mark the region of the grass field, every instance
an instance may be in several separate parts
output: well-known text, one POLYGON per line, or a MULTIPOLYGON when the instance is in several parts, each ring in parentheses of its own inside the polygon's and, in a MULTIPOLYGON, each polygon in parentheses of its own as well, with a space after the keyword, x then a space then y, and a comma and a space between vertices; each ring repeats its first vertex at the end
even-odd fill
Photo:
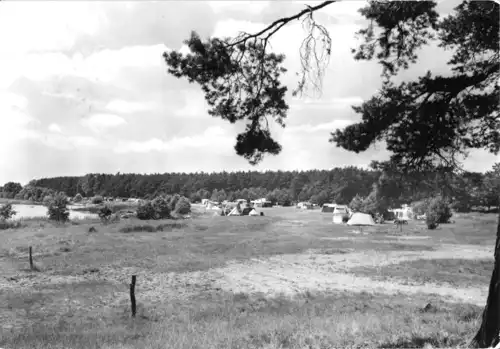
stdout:
POLYGON ((0 231, 0 267, 4 273, 0 280, 0 348, 128 348, 299 348, 364 347, 368 348, 451 347, 463 346, 474 335, 485 300, 493 262, 496 215, 472 214, 453 217, 455 223, 444 225, 431 232, 414 221, 400 230, 389 224, 366 229, 361 234, 348 226, 332 225, 330 215, 315 211, 300 211, 293 208, 264 208, 265 217, 218 217, 197 207, 192 219, 147 222, 131 219, 104 226, 93 220, 59 226, 43 221, 26 221, 22 228, 0 231), (137 275, 138 316, 131 320, 128 291, 131 275, 137 275), (37 271, 29 271, 28 246, 32 246, 37 271), (97 232, 88 232, 92 225, 97 232))

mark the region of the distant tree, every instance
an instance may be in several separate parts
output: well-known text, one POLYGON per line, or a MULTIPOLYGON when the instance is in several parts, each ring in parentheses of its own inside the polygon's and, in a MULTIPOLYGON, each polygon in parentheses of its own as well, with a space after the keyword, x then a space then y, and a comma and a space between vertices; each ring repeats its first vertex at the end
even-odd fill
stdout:
POLYGON ((196 193, 191 193, 190 196, 190 201, 194 203, 202 202, 201 201, 202 199, 200 194, 198 193, 200 192, 194 192, 196 193))
POLYGON ((171 211, 175 211, 175 206, 176 208, 177 203, 181 198, 182 197, 178 194, 175 194, 168 199, 170 208, 171 211))
POLYGON ((46 195, 47 196, 43 197, 43 200, 42 201, 43 205, 47 207, 51 204, 54 199, 55 198, 51 195, 46 195))
POLYGON ((22 190, 22 186, 20 183, 14 182, 7 182, 3 187, 3 196, 6 198, 13 198, 22 190))
POLYGON ((77 193, 74 198, 73 200, 75 203, 79 203, 83 201, 83 196, 79 193, 77 193))
POLYGON ((436 220, 436 223, 440 224, 449 223, 449 221, 452 216, 452 214, 449 203, 443 198, 438 196, 438 197, 433 198, 429 201, 429 205, 427 209, 426 216, 435 216, 436 220))
POLYGON ((103 223, 108 223, 111 217, 113 212, 111 208, 107 205, 104 205, 99 209, 98 214, 99 217, 103 223))
POLYGON ((184 197, 181 197, 177 203, 176 202, 175 211, 176 213, 184 215, 189 214, 191 211, 191 205, 188 199, 184 197))
MULTIPOLYGON (((428 210, 430 203, 431 199, 427 198, 419 201, 413 202, 411 206, 413 211, 414 215, 419 216, 426 214, 428 210)), ((437 223, 437 218, 436 221, 437 223)))
POLYGON ((66 196, 62 193, 57 193, 53 198, 53 199, 48 202, 48 207, 47 214, 50 220, 53 220, 57 222, 64 222, 68 221, 69 217, 69 211, 67 207, 67 203, 68 201, 66 196))
POLYGON ((155 218, 158 219, 163 219, 170 218, 171 211, 172 211, 170 203, 165 197, 159 196, 154 199, 151 203, 153 208, 155 212, 155 218))
POLYGON ((155 219, 156 213, 156 212, 151 202, 152 201, 147 200, 140 203, 137 208, 136 212, 137 216, 138 219, 143 220, 150 220, 155 219))
MULTIPOLYGON (((220 190, 214 189, 212 193, 211 198, 212 201, 221 202, 225 200, 226 200, 227 196, 225 190, 223 189, 220 190)), ((175 205, 174 206, 175 208, 175 205)))
POLYGON ((500 205, 500 168, 499 163, 494 166, 492 171, 489 171, 484 175, 482 185, 482 204, 489 209, 493 206, 498 208, 500 205), (498 170, 496 172, 495 169, 496 165, 498 170))
POLYGON ((358 195, 357 194, 352 200, 349 205, 350 209, 354 212, 362 212, 363 207, 364 203, 364 198, 358 195))
POLYGON ((94 204, 102 204, 104 201, 103 197, 99 195, 93 197, 91 202, 94 204))
POLYGON ((1 206, 0 207, 0 220, 4 220, 3 221, 11 219, 13 216, 17 214, 17 212, 13 209, 12 204, 8 203, 1 206))

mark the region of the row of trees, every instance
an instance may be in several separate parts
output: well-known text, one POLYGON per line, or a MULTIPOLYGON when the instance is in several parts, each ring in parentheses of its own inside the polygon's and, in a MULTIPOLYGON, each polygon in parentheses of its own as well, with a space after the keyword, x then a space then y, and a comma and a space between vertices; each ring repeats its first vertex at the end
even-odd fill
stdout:
POLYGON ((372 206, 387 205, 392 207, 438 195, 449 200, 455 210, 463 212, 468 211, 474 206, 494 207, 499 206, 500 178, 500 163, 495 164, 491 170, 484 173, 466 172, 459 175, 444 171, 402 175, 397 169, 388 167, 380 163, 374 162, 369 170, 354 167, 336 168, 330 171, 315 170, 300 172, 295 171, 241 172, 228 173, 158 174, 149 175, 133 174, 89 174, 82 177, 61 177, 41 179, 30 183, 23 188, 19 183, 8 182, 0 192, 3 197, 43 202, 44 197, 54 196, 56 192, 63 192, 70 196, 81 199, 82 194, 88 197, 92 196, 101 200, 103 196, 121 197, 137 197, 151 200, 159 196, 178 194, 189 198, 192 203, 208 199, 220 202, 226 200, 232 201, 239 199, 252 200, 265 197, 272 202, 287 206, 297 201, 308 201, 320 205, 331 202, 348 205, 354 198, 366 200, 372 206), (87 183, 92 183, 91 190, 87 183))

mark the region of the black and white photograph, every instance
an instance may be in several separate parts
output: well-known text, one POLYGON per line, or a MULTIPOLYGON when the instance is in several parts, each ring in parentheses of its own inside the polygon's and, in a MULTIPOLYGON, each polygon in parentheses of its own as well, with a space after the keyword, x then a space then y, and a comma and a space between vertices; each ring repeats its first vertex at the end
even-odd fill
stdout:
POLYGON ((294 1, 199 0, 0 0, 0 349, 322 349, 345 348, 500 348, 500 2, 492 0, 434 0, 428 1, 364 0, 294 1))

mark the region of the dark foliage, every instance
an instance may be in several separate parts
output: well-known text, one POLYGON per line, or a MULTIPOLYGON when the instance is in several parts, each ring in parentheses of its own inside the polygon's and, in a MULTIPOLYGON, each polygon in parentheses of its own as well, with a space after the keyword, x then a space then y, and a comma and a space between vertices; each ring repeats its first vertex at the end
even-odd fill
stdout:
POLYGON ((17 212, 13 209, 12 204, 8 203, 1 206, 0 207, 0 219, 1 221, 5 221, 11 219, 17 212))
POLYGON ((47 214, 50 220, 63 223, 69 221, 69 211, 67 207, 67 196, 62 193, 57 193, 53 198, 48 204, 48 209, 47 214))
POLYGON ((113 212, 111 208, 107 205, 105 205, 101 207, 98 212, 98 215, 102 222, 105 223, 109 221, 113 212))

